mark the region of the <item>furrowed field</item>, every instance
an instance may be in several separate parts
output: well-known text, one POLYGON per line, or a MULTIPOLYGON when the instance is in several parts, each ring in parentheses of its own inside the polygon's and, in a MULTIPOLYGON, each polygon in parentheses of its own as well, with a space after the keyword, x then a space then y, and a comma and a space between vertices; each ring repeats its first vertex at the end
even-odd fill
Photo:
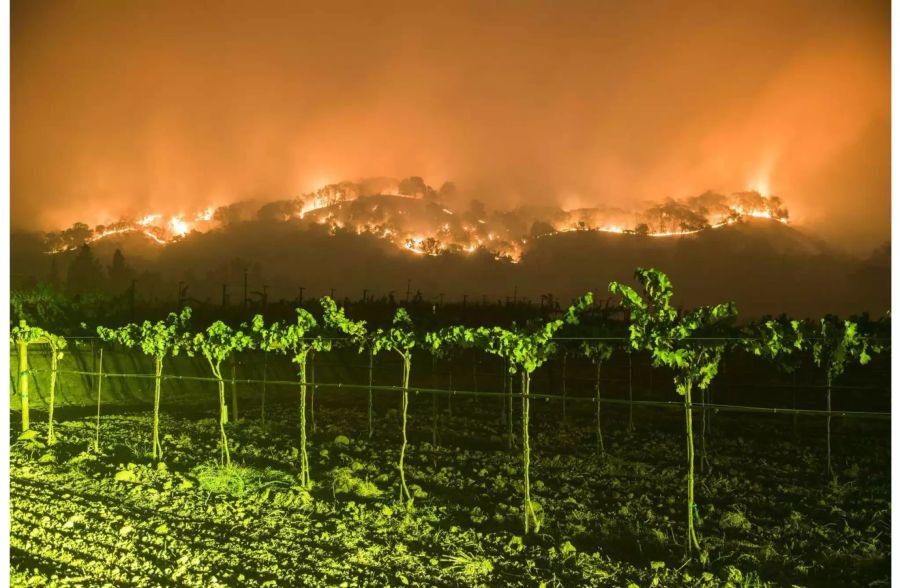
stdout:
POLYGON ((728 304, 685 312, 669 307, 670 285, 652 270, 640 275, 644 293, 620 290, 630 313, 618 322, 588 297, 537 324, 491 328, 437 325, 414 308, 380 324, 362 322, 327 298, 285 321, 210 325, 182 312, 162 321, 99 331, 100 337, 63 339, 23 324, 12 332, 11 581, 13 585, 212 586, 583 586, 874 586, 890 584, 890 486, 889 355, 882 322, 772 319, 736 327, 728 304))

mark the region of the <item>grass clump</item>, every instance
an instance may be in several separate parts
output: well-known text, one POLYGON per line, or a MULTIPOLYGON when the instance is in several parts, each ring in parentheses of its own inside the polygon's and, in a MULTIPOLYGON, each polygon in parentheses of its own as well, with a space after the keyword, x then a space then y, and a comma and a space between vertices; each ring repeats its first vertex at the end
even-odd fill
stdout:
POLYGON ((484 556, 460 552, 461 553, 443 558, 443 560, 448 566, 448 571, 469 585, 476 586, 484 585, 490 578, 494 570, 494 566, 490 560, 484 556))
POLYGON ((341 467, 333 470, 330 474, 332 484, 332 488, 335 494, 352 494, 362 498, 373 498, 381 496, 383 492, 373 483, 367 480, 363 480, 359 478, 354 474, 354 470, 349 467, 341 467))
POLYGON ((243 465, 233 464, 223 466, 215 463, 206 463, 192 469, 192 474, 197 478, 200 489, 213 494, 230 496, 238 498, 259 494, 274 485, 289 486, 293 485, 294 480, 288 473, 270 468, 262 470, 243 465))
POLYGON ((731 510, 724 513, 719 522, 719 526, 724 530, 729 530, 750 531, 752 527, 751 523, 741 511, 737 510, 731 510))

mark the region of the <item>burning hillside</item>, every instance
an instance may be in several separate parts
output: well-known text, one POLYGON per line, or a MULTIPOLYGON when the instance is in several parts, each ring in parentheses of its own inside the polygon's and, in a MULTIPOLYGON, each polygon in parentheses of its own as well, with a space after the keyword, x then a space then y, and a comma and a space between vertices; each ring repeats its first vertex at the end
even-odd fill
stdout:
POLYGON ((736 223, 747 217, 764 218, 787 223, 788 212, 780 198, 751 191, 726 195, 710 192, 686 199, 671 199, 638 211, 604 208, 584 208, 569 210, 553 207, 521 207, 509 210, 491 210, 475 199, 464 210, 453 210, 447 201, 454 200, 455 187, 448 182, 437 191, 416 176, 399 181, 386 178, 332 184, 300 197, 261 204, 242 202, 169 217, 151 212, 138 219, 125 219, 92 227, 80 222, 65 230, 46 234, 46 249, 51 253, 70 251, 82 245, 111 237, 132 234, 142 235, 155 245, 163 246, 182 240, 193 232, 206 233, 241 221, 258 220, 291 223, 301 230, 315 226, 324 227, 332 234, 340 232, 375 236, 415 255, 471 254, 477 251, 487 252, 499 259, 517 262, 533 240, 559 233, 574 231, 605 232, 657 238, 690 235, 736 223))

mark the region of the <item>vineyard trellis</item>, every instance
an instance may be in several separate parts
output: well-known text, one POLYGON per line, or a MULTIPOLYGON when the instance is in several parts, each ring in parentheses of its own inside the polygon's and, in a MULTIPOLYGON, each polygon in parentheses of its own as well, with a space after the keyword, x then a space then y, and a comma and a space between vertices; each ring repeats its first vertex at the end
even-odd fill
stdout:
POLYGON ((162 446, 159 439, 159 418, 161 387, 161 375, 165 358, 169 356, 175 357, 190 343, 186 328, 191 315, 191 310, 185 307, 180 314, 170 313, 166 320, 153 323, 145 321, 140 325, 132 323, 116 329, 111 329, 101 326, 97 326, 97 333, 103 341, 116 342, 128 348, 140 347, 143 353, 153 358, 155 370, 152 451, 153 459, 162 458, 162 446))
POLYGON ((50 394, 48 432, 48 443, 54 443, 53 416, 55 400, 55 390, 58 360, 62 359, 63 351, 67 344, 65 339, 35 326, 29 326, 25 320, 21 320, 18 326, 11 329, 10 340, 15 344, 18 357, 18 377, 21 406, 22 432, 27 432, 30 428, 30 419, 28 387, 28 345, 45 343, 50 347, 51 355, 50 394))
MULTIPOLYGON (((694 402, 692 406, 697 410, 713 410, 727 412, 767 414, 775 415, 828 416, 842 418, 891 419, 891 412, 882 411, 807 409, 797 409, 793 408, 694 402)), ((477 391, 464 389, 434 388, 411 385, 408 390, 412 394, 433 394, 449 396, 464 396, 490 398, 506 397, 509 393, 483 390, 477 391)), ((156 375, 137 372, 117 372, 57 369, 57 375, 67 375, 116 379, 154 380, 156 375)), ((636 407, 650 407, 683 409, 683 401, 637 400, 630 401, 626 399, 601 397, 600 403, 627 407, 632 404, 636 407)), ((368 384, 349 384, 344 382, 318 381, 319 387, 345 391, 368 390, 368 384)), ((260 384, 265 383, 272 386, 297 386, 297 381, 247 378, 234 378, 234 382, 240 384, 260 384)), ((217 383, 217 379, 212 377, 163 374, 159 379, 179 381, 217 383)), ((556 394, 530 392, 530 398, 551 401, 561 401, 563 396, 556 394)), ((373 384, 373 391, 400 392, 404 388, 400 385, 380 384, 373 384)), ((569 402, 596 403, 596 397, 569 396, 569 402)), ((39 368, 30 368, 26 374, 35 377, 42 374, 50 374, 52 370, 39 368)), ((854 386, 843 386, 849 390, 867 389, 854 386)), ((513 398, 521 398, 521 392, 512 392, 513 398)), ((231 383, 232 379, 226 378, 225 383, 231 383)), ((824 389, 824 385, 816 387, 824 389)), ((314 382, 308 381, 309 386, 314 382)))
POLYGON ((665 366, 674 369, 676 392, 684 398, 688 469, 687 484, 687 529, 686 552, 689 556, 693 548, 701 550, 694 526, 694 519, 699 517, 694 500, 694 455, 692 390, 695 386, 702 391, 706 389, 716 375, 725 345, 721 342, 705 344, 690 339, 692 335, 714 329, 737 318, 737 310, 733 303, 700 307, 684 314, 679 313, 671 304, 673 293, 672 285, 667 276, 657 270, 639 268, 635 274, 643 289, 643 297, 628 286, 613 282, 610 286, 610 291, 621 295, 631 314, 630 339, 633 348, 646 350, 652 354, 654 367, 665 366))
POLYGON ((401 393, 402 437, 399 460, 400 500, 411 507, 413 498, 406 483, 404 460, 407 449, 407 416, 410 392, 452 396, 494 397, 501 399, 502 415, 512 427, 512 398, 522 400, 523 515, 525 531, 539 532, 542 521, 530 492, 530 401, 538 398, 563 402, 595 403, 597 454, 604 454, 600 407, 604 404, 624 405, 629 408, 628 427, 633 427, 632 409, 636 406, 680 408, 684 411, 688 469, 686 554, 701 547, 695 527, 693 413, 700 409, 705 430, 708 411, 824 416, 827 423, 827 468, 831 474, 831 420, 835 415, 847 418, 890 418, 890 413, 874 411, 832 411, 831 391, 840 387, 833 383, 851 361, 866 365, 873 354, 887 348, 881 339, 863 327, 863 322, 826 317, 817 323, 768 318, 739 328, 732 324, 738 313, 732 304, 723 304, 682 312, 671 306, 672 286, 665 274, 651 269, 637 269, 635 276, 643 287, 643 294, 616 282, 609 288, 621 296, 628 311, 628 337, 623 337, 594 314, 591 294, 579 299, 559 319, 509 328, 456 326, 425 332, 419 329, 405 309, 399 308, 389 328, 369 329, 364 321, 351 321, 329 296, 321 299, 323 316, 321 324, 307 311, 298 308, 297 324, 266 323, 260 314, 236 330, 219 320, 200 332, 188 332, 189 308, 158 323, 131 324, 117 329, 97 328, 102 341, 138 348, 155 360, 154 374, 60 369, 58 363, 67 340, 23 323, 11 330, 10 337, 19 355, 16 382, 22 406, 22 432, 29 432, 28 379, 47 372, 50 378, 48 439, 53 438, 53 410, 56 379, 61 373, 98 378, 98 392, 104 378, 154 379, 153 458, 163 459, 158 429, 161 383, 172 380, 216 382, 219 390, 220 463, 225 467, 232 462, 225 428, 228 418, 224 384, 297 385, 297 381, 270 379, 264 370, 263 379, 222 377, 222 362, 250 349, 287 354, 298 365, 301 396, 300 477, 304 487, 311 487, 305 427, 307 387, 368 391, 368 435, 372 436, 373 391, 388 391, 401 393), (826 385, 804 387, 826 389, 826 410, 715 404, 702 392, 699 403, 692 400, 693 389, 707 390, 726 349, 741 349, 790 370, 804 350, 825 373, 826 385), (447 389, 410 385, 413 351, 420 348, 450 362, 450 348, 477 350, 501 357, 507 369, 502 393, 483 389, 473 374, 473 390, 455 390, 450 379, 447 389), (601 394, 601 367, 618 347, 624 350, 630 363, 632 350, 649 352, 654 365, 672 368, 680 401, 636 400, 632 397, 630 371, 627 379, 628 399, 604 398, 601 394), (558 352, 563 344, 590 360, 596 369, 592 397, 536 392, 531 390, 531 374, 558 352), (330 351, 333 345, 352 345, 368 355, 368 383, 306 381, 306 361, 308 353, 330 351), (205 357, 213 377, 163 374, 163 360, 181 352, 205 357), (372 366, 379 351, 396 351, 403 371, 399 385, 374 384, 372 366), (27 353, 29 345, 48 344, 52 350, 50 370, 29 367, 27 353), (512 375, 519 374, 521 390, 513 390, 512 375))

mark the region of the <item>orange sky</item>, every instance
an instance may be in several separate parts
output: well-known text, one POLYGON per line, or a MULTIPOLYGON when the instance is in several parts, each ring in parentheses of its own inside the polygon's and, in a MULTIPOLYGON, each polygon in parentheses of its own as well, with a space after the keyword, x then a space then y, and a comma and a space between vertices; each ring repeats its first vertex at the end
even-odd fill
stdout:
POLYGON ((409 3, 335 2, 15 2, 12 6, 11 122, 12 227, 54 229, 79 221, 96 223, 149 211, 171 212, 250 197, 279 198, 307 191, 325 182, 372 176, 421 175, 434 186, 449 178, 470 194, 497 206, 531 203, 637 206, 641 201, 759 187, 783 196, 796 222, 854 250, 874 247, 890 237, 890 2, 488 2, 409 3))

